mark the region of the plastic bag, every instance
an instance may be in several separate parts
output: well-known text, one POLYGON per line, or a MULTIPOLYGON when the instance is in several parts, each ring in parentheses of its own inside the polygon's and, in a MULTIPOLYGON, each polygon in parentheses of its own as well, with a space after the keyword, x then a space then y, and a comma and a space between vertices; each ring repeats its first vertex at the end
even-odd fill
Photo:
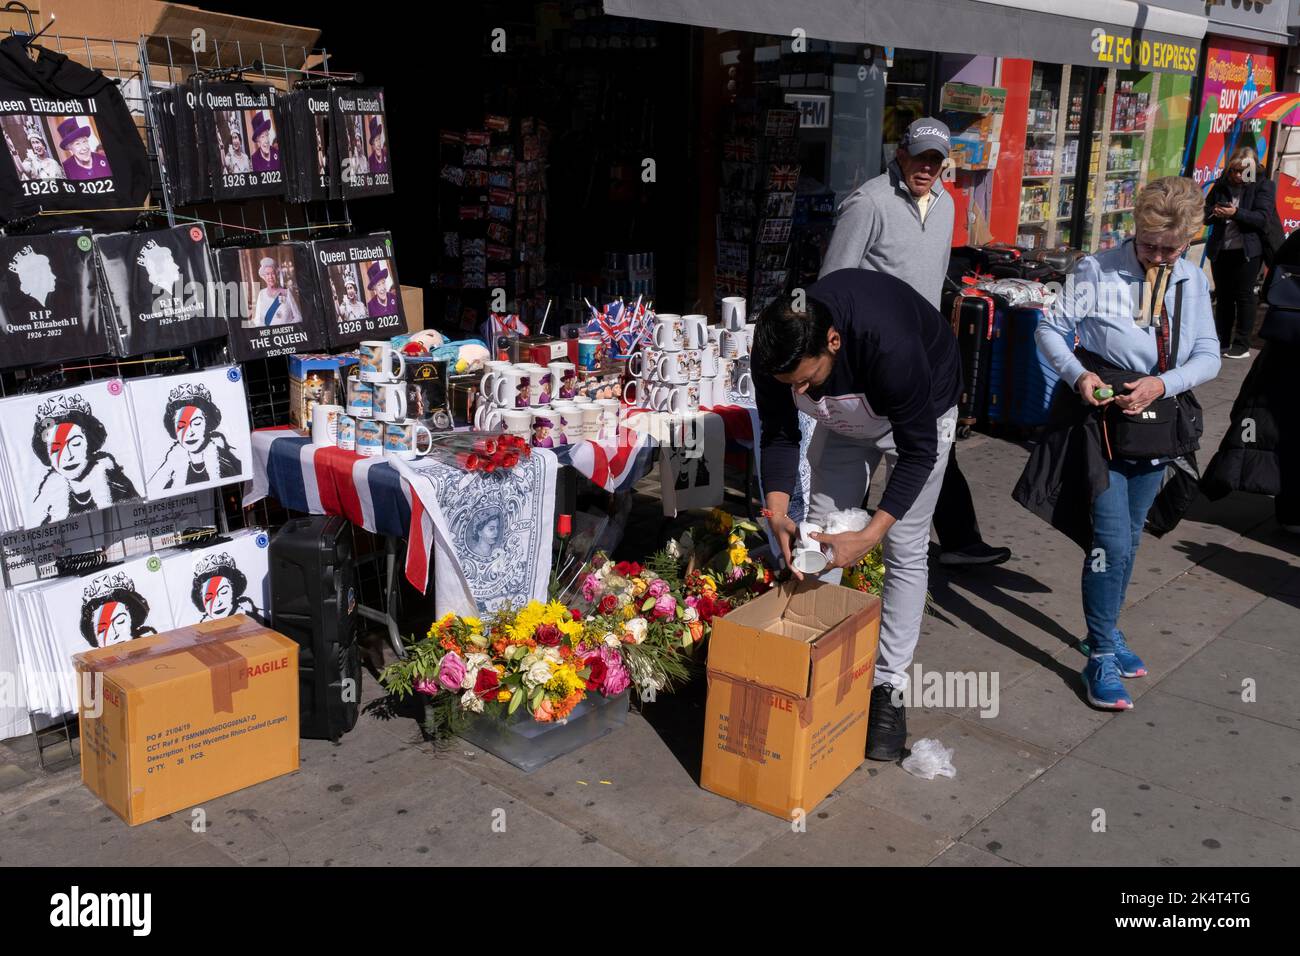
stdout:
POLYGON ((903 760, 902 766, 905 771, 925 779, 933 779, 937 775, 955 778, 956 770, 952 763, 953 749, 946 748, 936 739, 924 738, 915 742, 908 757, 903 760))

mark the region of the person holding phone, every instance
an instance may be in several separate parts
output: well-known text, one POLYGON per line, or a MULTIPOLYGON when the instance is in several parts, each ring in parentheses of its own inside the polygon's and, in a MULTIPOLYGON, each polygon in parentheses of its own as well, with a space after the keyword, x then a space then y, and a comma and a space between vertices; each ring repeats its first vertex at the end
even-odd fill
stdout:
POLYGON ((1248 358, 1257 309, 1256 285, 1265 255, 1280 246, 1281 225, 1276 212, 1276 188, 1260 166, 1256 151, 1249 146, 1240 146, 1233 151, 1223 173, 1206 194, 1204 217, 1210 229, 1205 249, 1214 275, 1216 303, 1215 322, 1223 357, 1234 359, 1248 358))
MULTIPOLYGON (((1182 258, 1189 243, 1202 229, 1202 196, 1194 180, 1167 176, 1145 186, 1137 197, 1134 214, 1136 238, 1078 262, 1058 300, 1034 333, 1039 351, 1090 411, 1113 404, 1131 419, 1143 416, 1154 402, 1183 393, 1217 376, 1221 362, 1204 271, 1182 258), (1119 373, 1109 385, 1096 371, 1104 366, 1119 373), (1163 294, 1151 291, 1153 275, 1159 288, 1162 275, 1168 275, 1163 294)), ((1012 496, 1039 514, 1050 510, 1053 525, 1066 531, 1085 548, 1081 588, 1087 639, 1080 646, 1089 656, 1082 674, 1088 702, 1101 709, 1128 710, 1134 706, 1122 679, 1147 676, 1147 669, 1118 626, 1146 519, 1161 487, 1169 457, 1132 461, 1108 453, 1109 441, 1095 414, 1087 417, 1081 439, 1058 447, 1080 450, 1079 456, 1036 469, 1033 455, 1012 496), (1074 484, 1062 483, 1053 502, 1042 490, 1052 472, 1072 476, 1074 484)))

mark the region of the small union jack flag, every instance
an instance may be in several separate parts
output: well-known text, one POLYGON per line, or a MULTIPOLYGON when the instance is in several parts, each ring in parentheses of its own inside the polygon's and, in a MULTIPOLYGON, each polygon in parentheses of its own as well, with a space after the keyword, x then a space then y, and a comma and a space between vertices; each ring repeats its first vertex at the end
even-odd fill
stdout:
POLYGON ((796 164, 778 164, 769 167, 769 171, 767 189, 774 191, 791 191, 796 189, 800 171, 800 166, 796 164))
POLYGON ((724 143, 723 151, 725 160, 731 161, 752 162, 756 159, 757 148, 754 138, 728 138, 724 143))

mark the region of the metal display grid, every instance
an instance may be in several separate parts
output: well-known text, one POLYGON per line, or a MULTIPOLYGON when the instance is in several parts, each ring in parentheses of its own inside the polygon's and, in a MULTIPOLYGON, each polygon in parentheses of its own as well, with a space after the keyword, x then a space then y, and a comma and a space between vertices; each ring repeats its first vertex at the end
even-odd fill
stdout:
MULTIPOLYGON (((113 39, 61 35, 53 18, 39 31, 30 10, 19 2, 9 2, 2 13, 27 17, 27 28, 0 29, 0 35, 19 36, 72 58, 115 79, 140 132, 153 176, 148 202, 136 210, 143 225, 156 218, 158 227, 194 222, 205 224, 213 248, 259 240, 270 242, 351 233, 352 223, 346 199, 298 203, 272 199, 180 206, 172 202, 156 107, 148 92, 155 87, 183 83, 194 77, 233 78, 252 75, 279 88, 360 80, 360 75, 331 72, 327 50, 258 43, 255 51, 238 40, 223 43, 215 37, 201 46, 191 39, 145 34, 134 44, 113 39)), ((174 350, 126 358, 109 355, 0 371, 0 397, 65 387, 106 378, 129 378, 165 372, 190 371, 233 362, 224 338, 174 350)), ((284 422, 288 416, 288 361, 282 357, 242 362, 251 418, 254 428, 284 422)), ((265 501, 251 509, 243 509, 238 484, 213 490, 216 503, 213 528, 219 534, 254 523, 268 528, 283 521, 287 513, 274 502, 265 501)), ((65 744, 72 755, 76 724, 70 714, 55 718, 30 712, 40 767, 46 768, 45 750, 65 744)), ((394 589, 391 553, 376 542, 356 540, 353 554, 387 560, 387 582, 379 566, 361 579, 362 592, 378 589, 385 611, 394 589)), ((5 231, 20 232, 25 223, 10 222, 5 231)), ((9 572, 0 553, 0 569, 8 586, 9 572)), ((354 529, 357 539, 374 537, 354 529)), ((94 567, 94 559, 80 562, 94 567)))

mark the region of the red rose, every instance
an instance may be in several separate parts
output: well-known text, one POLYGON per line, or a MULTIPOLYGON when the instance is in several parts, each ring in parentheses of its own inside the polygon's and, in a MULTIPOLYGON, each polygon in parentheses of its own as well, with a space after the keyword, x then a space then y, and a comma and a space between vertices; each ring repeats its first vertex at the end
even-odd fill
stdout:
POLYGON ((535 628, 534 637, 538 644, 549 647, 553 647, 559 645, 561 637, 561 633, 557 625, 548 623, 544 623, 535 628))
POLYGON ((573 620, 576 622, 582 620, 582 615, 579 609, 575 608, 570 608, 569 611, 573 620))
POLYGON ((607 666, 600 654, 596 653, 587 658, 584 662, 590 669, 590 675, 586 680, 586 689, 591 690, 598 690, 603 684, 606 676, 607 666))
POLYGON ((499 676, 493 667, 484 667, 478 671, 473 692, 478 696, 485 698, 496 691, 499 685, 499 676))
POLYGON ((622 561, 615 564, 615 570, 617 574, 623 577, 634 577, 642 572, 643 568, 640 564, 635 562, 622 561))
POLYGON ((618 600, 616 596, 612 594, 608 594, 601 598, 598 608, 599 614, 610 614, 617 610, 618 604, 618 600))

